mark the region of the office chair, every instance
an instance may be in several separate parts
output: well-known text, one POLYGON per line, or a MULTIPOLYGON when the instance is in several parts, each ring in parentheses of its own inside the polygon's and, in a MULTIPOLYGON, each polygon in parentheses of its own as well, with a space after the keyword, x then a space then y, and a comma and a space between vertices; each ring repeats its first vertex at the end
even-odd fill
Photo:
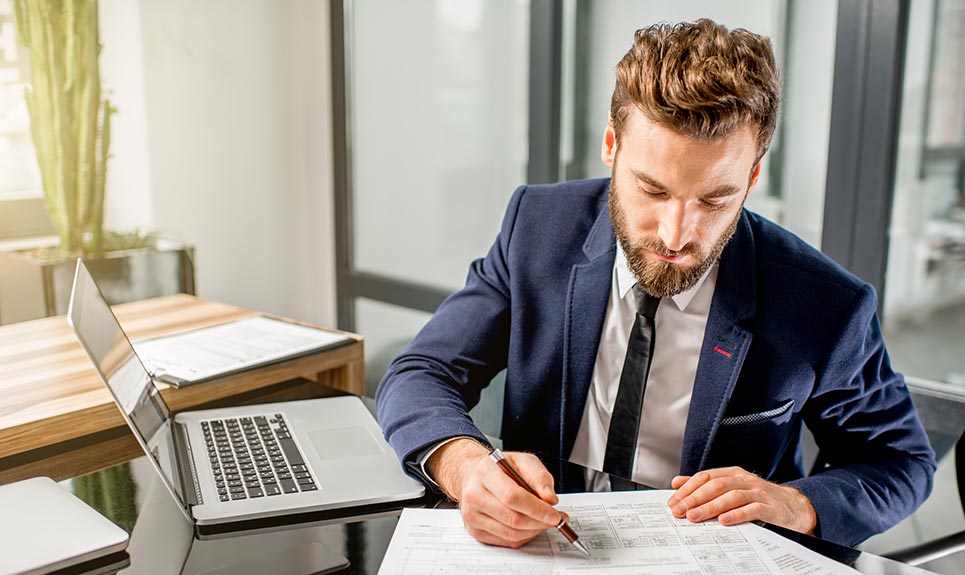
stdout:
MULTIPOLYGON (((889 558, 909 565, 916 566, 933 561, 952 554, 965 552, 965 530, 944 537, 884 555, 889 558)), ((965 433, 964 431, 957 441, 954 448, 955 454, 956 481, 963 512, 965 512, 965 433)))

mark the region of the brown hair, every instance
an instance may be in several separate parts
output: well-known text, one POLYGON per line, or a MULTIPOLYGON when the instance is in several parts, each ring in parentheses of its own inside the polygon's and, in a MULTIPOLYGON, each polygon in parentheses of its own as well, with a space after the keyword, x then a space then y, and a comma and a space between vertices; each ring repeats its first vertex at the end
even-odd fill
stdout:
POLYGON ((618 141, 629 116, 631 103, 640 109, 650 120, 684 135, 702 139, 712 139, 723 137, 748 124, 757 127, 758 161, 767 150, 776 126, 780 99, 780 85, 770 40, 743 29, 729 30, 709 19, 701 19, 693 23, 658 24, 636 31, 633 45, 616 67, 616 83, 611 102, 610 114, 618 141))

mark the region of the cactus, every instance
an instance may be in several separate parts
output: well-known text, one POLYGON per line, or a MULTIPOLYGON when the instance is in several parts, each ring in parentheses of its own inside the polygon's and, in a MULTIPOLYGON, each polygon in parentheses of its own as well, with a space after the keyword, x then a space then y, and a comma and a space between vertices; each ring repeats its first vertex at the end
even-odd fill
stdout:
POLYGON ((31 82, 24 91, 31 122, 31 130, 42 180, 47 208, 59 236, 61 256, 84 255, 98 257, 103 253, 104 196, 110 143, 110 119, 115 110, 107 99, 102 98, 99 65, 100 45, 97 0, 13 0, 19 40, 30 52, 31 82))

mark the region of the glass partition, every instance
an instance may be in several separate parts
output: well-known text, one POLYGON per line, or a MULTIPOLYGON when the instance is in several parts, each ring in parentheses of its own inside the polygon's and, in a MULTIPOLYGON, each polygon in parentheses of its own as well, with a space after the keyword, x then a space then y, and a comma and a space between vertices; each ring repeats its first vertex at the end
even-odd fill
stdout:
POLYGON ((417 0, 404 2, 367 0, 347 3, 346 42, 353 217, 354 269, 454 291, 463 285, 470 260, 484 255, 496 235, 507 201, 516 186, 524 182, 528 155, 528 106, 529 0, 417 0))
POLYGON ((890 229, 884 303, 884 328, 895 368, 909 376, 957 385, 965 392, 965 263, 965 77, 965 3, 951 0, 935 0, 910 3, 897 167, 890 229))
POLYGON ((789 229, 820 249, 828 149, 837 10, 837 2, 761 2, 753 0, 681 0, 670 3, 653 0, 614 0, 603 2, 571 0, 565 13, 563 134, 560 160, 567 178, 609 176, 609 169, 599 160, 601 139, 607 122, 616 64, 630 47, 634 30, 659 22, 676 22, 708 17, 730 28, 741 27, 771 38, 783 82, 782 115, 756 191, 746 205, 789 229))

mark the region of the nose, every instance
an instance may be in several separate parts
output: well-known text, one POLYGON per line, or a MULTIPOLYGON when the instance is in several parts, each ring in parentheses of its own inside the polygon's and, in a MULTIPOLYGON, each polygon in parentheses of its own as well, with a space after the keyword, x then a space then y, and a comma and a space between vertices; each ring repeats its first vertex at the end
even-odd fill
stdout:
POLYGON ((671 201, 664 204, 660 218, 658 236, 667 248, 672 251, 679 251, 693 239, 694 222, 683 202, 677 201, 671 201))

